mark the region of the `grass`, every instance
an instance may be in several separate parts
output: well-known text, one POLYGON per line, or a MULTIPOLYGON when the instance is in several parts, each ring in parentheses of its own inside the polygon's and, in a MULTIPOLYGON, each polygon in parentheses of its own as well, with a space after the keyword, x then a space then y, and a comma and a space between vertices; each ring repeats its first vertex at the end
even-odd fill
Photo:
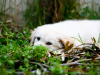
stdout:
POLYGON ((74 37, 70 37, 73 38, 80 42, 80 43, 84 43, 83 42, 79 33, 78 32, 79 39, 74 37))
MULTIPOLYGON (((24 72, 24 74, 31 75, 31 71, 33 71, 39 69, 42 74, 46 74, 48 73, 52 75, 61 75, 63 74, 76 75, 81 73, 82 74, 97 75, 95 74, 99 75, 100 73, 97 74, 98 69, 100 71, 98 66, 100 66, 100 65, 96 66, 94 64, 96 63, 92 61, 89 62, 90 65, 88 66, 84 61, 83 64, 85 65, 75 66, 67 66, 69 65, 61 66, 62 62, 59 56, 57 59, 56 55, 54 55, 51 53, 52 56, 48 58, 48 55, 45 53, 48 52, 48 48, 41 46, 43 45, 37 46, 35 46, 34 49, 30 45, 30 33, 29 29, 33 29, 38 26, 49 23, 52 23, 68 19, 100 19, 100 14, 99 16, 100 10, 97 11, 97 12, 92 9, 91 11, 88 6, 87 6, 83 8, 79 8, 79 10, 78 10, 74 7, 77 5, 80 7, 79 3, 76 3, 76 0, 55 0, 48 0, 49 2, 44 1, 46 0, 36 0, 31 2, 31 3, 27 0, 27 9, 25 13, 23 14, 25 19, 24 20, 24 27, 21 32, 17 31, 14 31, 10 30, 10 24, 3 24, 4 21, 5 23, 9 15, 10 18, 10 16, 9 14, 5 14, 6 10, 4 11, 3 12, 3 8, 5 9, 6 0, 4 0, 3 3, 2 8, 0 12, 0 32, 1 30, 0 37, 0 74, 3 75, 8 75, 18 74, 19 71, 24 72), (43 68, 45 66, 41 67, 41 64, 46 64, 49 68, 49 72, 45 72, 43 68), (1 18, 5 17, 4 18, 4 19, 1 18), (80 12, 81 10, 81 14, 80 12), (45 2, 42 2, 43 1, 45 2), (49 3, 50 2, 52 3, 49 3)), ((80 42, 83 43, 80 34, 78 39, 74 37, 72 37, 76 39, 80 42)), ((87 56, 91 57, 90 56, 89 52, 88 52, 84 55, 87 56)), ((12 25, 16 24, 15 18, 13 23, 11 23, 12 25)), ((71 60, 69 57, 66 62, 71 60)), ((98 39, 98 42, 100 42, 100 36, 98 39)), ((82 59, 81 57, 80 61, 82 59)), ((9 7, 8 10, 10 9, 9 7)), ((15 29, 17 28, 12 28, 15 29)), ((13 12, 15 13, 15 11, 13 12)), ((15 16, 17 15, 13 15, 15 16)), ((34 74, 36 74, 35 72, 34 74)), ((15 1, 16 3, 16 0, 15 1)))
POLYGON ((7 28, 0 20, 0 22, 4 27, 7 32, 7 33, 11 34, 11 30, 10 32, 8 28, 7 30, 7 28))
MULTIPOLYGON (((84 74, 88 74, 92 75, 91 74, 95 75, 95 74, 99 75, 99 73, 97 73, 99 67, 94 65, 92 65, 96 63, 92 61, 88 63, 91 65, 87 66, 87 65, 84 61, 83 63, 84 65, 77 66, 71 67, 67 65, 63 66, 59 66, 63 63, 62 62, 59 56, 57 58, 56 55, 52 55, 52 56, 48 58, 48 57, 47 53, 49 49, 41 45, 39 46, 34 46, 34 50, 32 45, 31 47, 30 44, 29 40, 30 32, 29 30, 24 30, 21 34, 21 32, 15 33, 5 33, 7 34, 2 33, 3 37, 0 37, 0 74, 4 75, 8 75, 10 74, 12 75, 16 73, 16 74, 20 74, 16 72, 20 71, 25 73, 23 74, 27 74, 31 75, 32 73, 31 74, 32 69, 33 71, 37 69, 38 67, 39 69, 42 74, 46 74, 49 73, 51 75, 60 75, 64 74, 77 75, 79 73, 84 74), (49 71, 51 72, 46 71, 48 72, 43 71, 43 68, 38 66, 42 64, 46 64, 49 68, 49 71)), ((91 57, 91 56, 88 51, 85 55, 87 57, 91 57)), ((82 41, 80 34, 79 36, 79 41, 82 41)), ((67 58, 67 61, 66 62, 71 60, 67 58)), ((7 28, 4 30, 8 30, 8 28, 7 28)), ((5 26, 4 23, 3 25, 5 26)), ((36 74, 35 72, 34 74, 36 74)))
MULTIPOLYGON (((91 10, 88 6, 88 4, 90 4, 90 2, 88 3, 84 3, 86 4, 82 6, 83 5, 80 5, 78 1, 76 3, 76 0, 66 0, 68 1, 64 0, 59 1, 57 0, 51 0, 53 1, 49 0, 48 1, 44 0, 35 0, 34 2, 34 0, 30 2, 30 1, 27 0, 26 2, 22 1, 18 4, 20 5, 16 5, 16 0, 14 0, 15 4, 14 3, 14 15, 6 14, 7 11, 13 10, 9 4, 9 6, 6 10, 5 6, 6 8, 6 2, 7 4, 6 0, 3 1, 2 3, 1 1, 0 18, 1 21, 6 22, 8 18, 9 19, 10 18, 15 24, 18 23, 20 24, 20 22, 22 20, 22 23, 21 24, 25 26, 23 27, 29 27, 27 28, 34 29, 36 27, 44 24, 53 23, 65 20, 74 19, 72 20, 79 19, 100 19, 100 6, 97 4, 96 4, 94 0, 91 0, 94 2, 91 2, 91 4, 95 4, 96 6, 97 7, 98 7, 97 11, 93 9, 95 8, 94 7, 93 5, 91 10), (15 6, 20 7, 18 6, 22 5, 22 9, 21 9, 22 11, 17 13, 19 13, 17 16, 16 14, 17 9, 16 11, 15 7, 16 8, 15 6), (24 10, 23 12, 23 3, 25 3, 27 7, 25 12, 24 10), (17 19, 18 15, 21 14, 23 15, 23 18, 20 20, 20 17, 19 20, 17 19), (77 9, 76 7, 77 4, 77 9)), ((13 3, 14 2, 10 0, 9 3, 13 3)))

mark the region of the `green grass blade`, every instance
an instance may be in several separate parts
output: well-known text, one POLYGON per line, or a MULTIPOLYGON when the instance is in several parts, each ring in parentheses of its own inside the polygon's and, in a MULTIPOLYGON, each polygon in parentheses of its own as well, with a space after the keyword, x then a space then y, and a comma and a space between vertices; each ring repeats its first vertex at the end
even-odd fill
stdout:
POLYGON ((0 22, 4 27, 6 31, 10 34, 11 34, 11 31, 3 24, 4 23, 0 21, 0 22))
POLYGON ((83 42, 81 38, 79 32, 78 34, 79 38, 81 42, 82 44, 83 42))
POLYGON ((100 43, 100 32, 99 35, 97 43, 100 43))
POLYGON ((79 39, 74 37, 70 37, 73 38, 77 40, 81 43, 83 43, 83 42, 78 32, 79 39))

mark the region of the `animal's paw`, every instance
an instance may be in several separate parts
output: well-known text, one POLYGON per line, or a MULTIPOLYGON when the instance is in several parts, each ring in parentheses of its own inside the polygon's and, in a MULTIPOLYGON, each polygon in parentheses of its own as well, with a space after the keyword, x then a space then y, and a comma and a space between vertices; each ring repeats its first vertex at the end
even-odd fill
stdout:
POLYGON ((75 45, 73 44, 68 41, 67 42, 65 46, 64 50, 60 51, 63 52, 65 52, 71 50, 69 49, 73 49, 71 48, 75 45))

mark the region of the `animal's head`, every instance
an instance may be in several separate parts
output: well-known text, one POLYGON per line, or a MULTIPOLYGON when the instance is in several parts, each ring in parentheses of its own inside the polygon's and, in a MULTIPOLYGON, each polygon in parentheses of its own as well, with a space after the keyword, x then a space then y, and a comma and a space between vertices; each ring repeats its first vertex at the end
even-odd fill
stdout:
POLYGON ((69 42, 69 44, 74 44, 73 38, 72 40, 69 36, 67 36, 62 34, 58 32, 47 27, 38 27, 38 28, 33 31, 32 29, 31 32, 31 38, 30 36, 31 40, 31 45, 36 45, 43 44, 41 45, 46 46, 51 49, 49 50, 51 51, 64 49, 67 42, 68 40, 69 42))

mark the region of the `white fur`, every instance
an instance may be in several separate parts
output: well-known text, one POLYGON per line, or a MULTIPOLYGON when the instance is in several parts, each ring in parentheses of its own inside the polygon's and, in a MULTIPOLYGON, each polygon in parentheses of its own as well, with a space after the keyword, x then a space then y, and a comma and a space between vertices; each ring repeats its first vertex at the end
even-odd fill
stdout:
POLYGON ((41 45, 48 46, 52 52, 52 50, 62 49, 62 45, 63 44, 59 43, 59 39, 61 43, 62 41, 64 45, 65 45, 67 41, 71 42, 68 44, 74 44, 74 47, 81 44, 78 40, 75 39, 74 38, 81 39, 79 38, 79 34, 81 38, 83 42, 83 43, 87 43, 92 42, 91 37, 94 37, 97 41, 99 36, 100 30, 100 20, 67 20, 69 21, 58 22, 60 23, 49 24, 37 27, 34 31, 31 32, 31 45, 33 41, 34 43, 32 44, 36 45, 43 44, 41 45), (51 45, 46 45, 47 42, 51 42, 53 44, 51 45), (39 37, 40 37, 40 38, 39 42, 37 39, 34 38, 39 37), (73 38, 70 37, 75 37, 73 38))

